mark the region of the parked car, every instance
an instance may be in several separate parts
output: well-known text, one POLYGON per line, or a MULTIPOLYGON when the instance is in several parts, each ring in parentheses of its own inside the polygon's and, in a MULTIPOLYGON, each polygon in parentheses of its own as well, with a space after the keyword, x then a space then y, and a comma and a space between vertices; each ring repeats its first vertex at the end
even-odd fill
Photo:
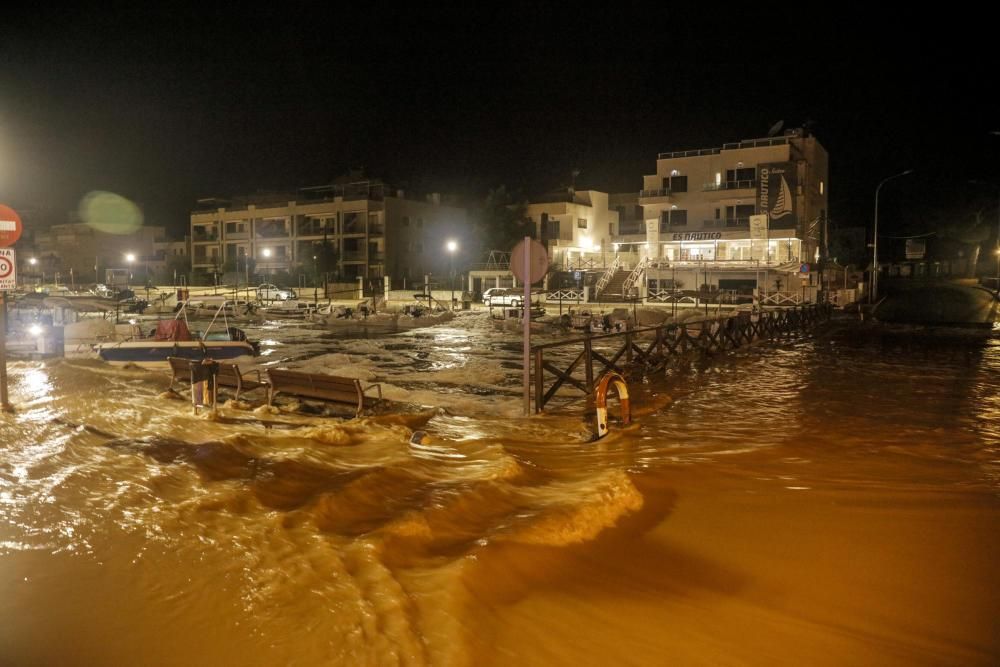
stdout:
POLYGON ((271 301, 292 299, 296 298, 296 293, 291 289, 280 288, 272 284, 260 284, 257 289, 257 299, 260 301, 271 301))
POLYGON ((505 288, 491 288, 483 291, 483 303, 488 306, 508 306, 519 307, 523 301, 523 291, 517 289, 505 288))

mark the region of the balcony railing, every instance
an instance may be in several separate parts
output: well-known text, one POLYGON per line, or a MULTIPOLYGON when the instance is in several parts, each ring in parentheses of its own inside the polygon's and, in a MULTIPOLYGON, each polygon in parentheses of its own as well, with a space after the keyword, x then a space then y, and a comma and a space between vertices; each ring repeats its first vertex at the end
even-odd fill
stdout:
POLYGON ((640 198, 669 197, 671 194, 671 188, 660 188, 658 189, 642 190, 639 194, 640 198))
POLYGON ((288 229, 284 227, 261 226, 257 228, 256 234, 258 238, 287 238, 289 235, 288 229))
POLYGON ((757 185, 757 179, 752 179, 750 180, 740 180, 728 181, 717 183, 707 183, 703 185, 703 191, 735 190, 736 189, 754 189, 757 185))
POLYGON ((709 229, 734 228, 749 228, 749 217, 738 217, 736 218, 720 219, 704 220, 702 223, 703 228, 709 229))
POLYGON ((219 240, 219 236, 218 233, 208 234, 202 234, 194 233, 192 237, 192 242, 214 242, 219 240))
POLYGON ((646 231, 644 223, 632 224, 623 224, 619 223, 618 235, 645 235, 646 231))

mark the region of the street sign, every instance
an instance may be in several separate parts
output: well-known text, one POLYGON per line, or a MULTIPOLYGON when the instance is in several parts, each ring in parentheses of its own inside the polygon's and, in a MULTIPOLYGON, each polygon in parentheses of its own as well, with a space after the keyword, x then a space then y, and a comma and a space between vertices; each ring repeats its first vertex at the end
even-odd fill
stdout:
POLYGON ((21 236, 23 227, 22 222, 18 214, 12 209, 6 205, 0 204, 0 248, 8 247, 14 244, 21 236))
POLYGON ((526 239, 517 244, 512 251, 510 269, 521 283, 533 284, 544 277, 548 270, 548 256, 544 246, 538 240, 526 239), (529 269, 530 275, 525 275, 525 243, 529 243, 529 269))
POLYGON ((9 290, 14 290, 16 287, 16 261, 15 254, 13 249, 5 248, 0 250, 0 291, 9 290))
POLYGON ((805 274, 809 273, 810 269, 810 265, 806 263, 804 263, 800 265, 800 273, 805 274))

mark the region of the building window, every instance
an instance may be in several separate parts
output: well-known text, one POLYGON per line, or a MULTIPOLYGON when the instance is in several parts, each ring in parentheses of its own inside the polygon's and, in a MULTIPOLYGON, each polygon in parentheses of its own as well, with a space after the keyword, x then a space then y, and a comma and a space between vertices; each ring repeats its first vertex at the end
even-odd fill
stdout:
POLYGON ((661 212, 660 223, 660 232, 666 232, 670 226, 685 226, 687 223, 687 210, 681 209, 673 209, 675 210, 663 211, 661 212))
POLYGON ((752 181, 756 179, 756 171, 755 167, 731 169, 726 171, 726 181, 729 182, 752 181))
POLYGON ((615 235, 614 230, 614 223, 609 223, 608 232, 609 236, 613 236, 615 235))
POLYGON ((688 189, 687 176, 675 175, 670 180, 670 188, 672 192, 687 192, 688 189))
POLYGON ((824 182, 821 180, 819 183, 819 192, 822 196, 825 192, 824 182))
POLYGON ((726 220, 728 226, 734 226, 744 224, 749 224, 749 217, 755 214, 755 205, 752 204, 744 205, 739 204, 734 206, 726 206, 726 220))
POLYGON ((578 223, 577 221, 578 228, 583 229, 587 229, 588 225, 587 224, 587 220, 584 218, 578 218, 578 223))

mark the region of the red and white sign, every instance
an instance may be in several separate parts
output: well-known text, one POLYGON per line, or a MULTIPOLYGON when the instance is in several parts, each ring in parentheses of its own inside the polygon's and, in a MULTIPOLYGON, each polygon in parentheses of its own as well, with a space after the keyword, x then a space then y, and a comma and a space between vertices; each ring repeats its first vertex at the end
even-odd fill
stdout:
POLYGON ((8 247, 14 244, 21 236, 23 227, 22 222, 18 214, 12 209, 6 205, 0 204, 0 248, 8 247))
POLYGON ((12 290, 16 288, 16 263, 15 254, 13 249, 0 249, 0 291, 8 290, 12 290))

